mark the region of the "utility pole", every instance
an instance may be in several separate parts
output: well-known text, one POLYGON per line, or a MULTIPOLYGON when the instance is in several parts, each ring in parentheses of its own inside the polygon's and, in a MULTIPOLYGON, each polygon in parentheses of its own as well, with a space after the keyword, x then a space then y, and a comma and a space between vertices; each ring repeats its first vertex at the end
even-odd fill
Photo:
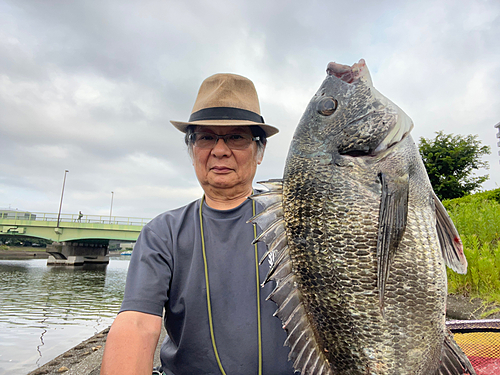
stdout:
POLYGON ((111 199, 110 214, 110 224, 111 222, 112 213, 113 201, 114 193, 115 192, 111 191, 111 195, 112 195, 111 199))

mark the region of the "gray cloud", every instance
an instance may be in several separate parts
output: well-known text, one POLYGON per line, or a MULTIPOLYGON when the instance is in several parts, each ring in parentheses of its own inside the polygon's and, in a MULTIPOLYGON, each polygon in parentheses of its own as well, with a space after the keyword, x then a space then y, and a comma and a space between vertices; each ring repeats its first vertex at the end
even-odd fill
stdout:
POLYGON ((140 3, 129 1, 4 1, 0 3, 0 153, 0 206, 37 211, 57 212, 64 170, 69 168, 63 212, 109 213, 111 194, 114 190, 114 215, 150 217, 193 200, 201 195, 181 134, 168 121, 188 119, 200 82, 215 72, 233 72, 252 78, 258 90, 263 115, 267 122, 281 128, 280 134, 270 139, 264 162, 259 168, 256 180, 280 177, 293 131, 305 107, 325 76, 325 67, 330 60, 351 64, 364 57, 367 62, 376 87, 409 114, 415 122, 414 139, 433 136, 436 130, 457 134, 478 134, 482 142, 492 147, 490 180, 483 186, 488 189, 498 187, 500 176, 494 125, 499 121, 500 93, 500 54, 497 45, 500 35, 500 4, 489 1, 401 1, 395 6, 392 2, 288 1, 144 1, 140 3))

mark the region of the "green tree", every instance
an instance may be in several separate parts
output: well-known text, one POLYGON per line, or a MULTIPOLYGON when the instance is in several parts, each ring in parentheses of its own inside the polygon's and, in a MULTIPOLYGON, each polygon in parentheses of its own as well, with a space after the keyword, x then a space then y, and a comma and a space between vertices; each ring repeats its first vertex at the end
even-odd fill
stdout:
POLYGON ((481 160, 482 156, 490 153, 490 147, 482 144, 477 135, 471 135, 465 136, 449 134, 445 134, 440 130, 434 139, 428 139, 421 137, 419 141, 419 150, 429 177, 431 183, 436 194, 441 200, 458 198, 469 194, 481 186, 480 185, 490 177, 488 176, 474 176, 473 171, 481 168, 488 169, 488 163, 481 160))

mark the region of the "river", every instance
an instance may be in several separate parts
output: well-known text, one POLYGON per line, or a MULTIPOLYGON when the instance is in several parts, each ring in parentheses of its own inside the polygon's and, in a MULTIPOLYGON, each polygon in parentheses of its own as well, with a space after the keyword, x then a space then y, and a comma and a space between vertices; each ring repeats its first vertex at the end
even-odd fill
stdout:
POLYGON ((109 326, 112 322, 121 304, 130 257, 111 257, 108 266, 81 267, 73 268, 46 266, 46 259, 12 260, 0 260, 0 374, 25 374, 32 371, 109 326))

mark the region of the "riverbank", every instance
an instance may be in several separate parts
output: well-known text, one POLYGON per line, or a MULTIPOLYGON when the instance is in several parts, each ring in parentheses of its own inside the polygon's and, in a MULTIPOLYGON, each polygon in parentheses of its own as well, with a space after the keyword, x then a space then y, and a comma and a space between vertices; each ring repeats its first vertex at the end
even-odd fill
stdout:
MULTIPOLYGON (((75 375, 99 375, 106 339, 110 328, 107 328, 102 331, 47 363, 27 375, 50 375, 54 374, 75 375)), ((166 334, 166 332, 163 328, 156 349, 154 360, 154 366, 160 366, 160 348, 166 334)))
POLYGON ((38 247, 32 247, 10 246, 2 245, 0 248, 0 259, 29 259, 33 258, 40 259, 47 259, 50 254, 46 252, 46 248, 38 247))
POLYGON ((461 295, 449 295, 447 301, 447 320, 469 320, 492 319, 500 319, 500 306, 485 303, 484 301, 478 298, 471 299, 468 297, 461 295))
MULTIPOLYGON (((50 375, 54 374, 75 375, 99 375, 105 343, 109 329, 108 328, 99 333, 57 357, 53 360, 28 374, 29 375, 50 375)), ((483 318, 488 319, 500 319, 500 311, 484 316, 484 314, 495 309, 485 304, 479 299, 470 300, 469 298, 462 296, 451 295, 448 299, 447 320, 478 320, 483 318)), ((163 329, 157 347, 154 362, 155 366, 160 365, 159 352, 160 348, 167 331, 163 329)))
MULTIPOLYGON (((10 247, 3 245, 0 249, 0 259, 16 259, 20 260, 29 259, 46 259, 51 255, 46 252, 46 248, 38 247, 10 247)), ((110 257, 117 257, 122 255, 120 251, 110 251, 108 255, 110 257)))

